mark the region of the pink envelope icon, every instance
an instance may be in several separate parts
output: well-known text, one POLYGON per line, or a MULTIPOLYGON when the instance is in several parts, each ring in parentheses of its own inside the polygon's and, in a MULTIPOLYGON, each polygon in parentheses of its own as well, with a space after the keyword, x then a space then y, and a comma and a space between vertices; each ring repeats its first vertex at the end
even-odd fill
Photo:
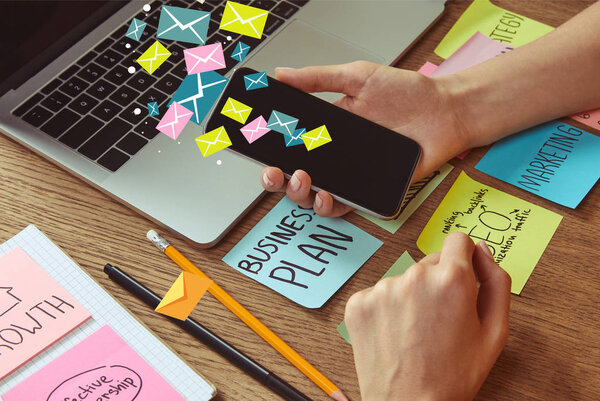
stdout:
POLYGON ((191 111, 182 106, 178 102, 173 102, 163 117, 158 124, 156 128, 161 132, 173 139, 176 140, 179 135, 193 115, 191 111))
POLYGON ((255 119, 240 129, 240 130, 249 143, 252 143, 270 131, 270 129, 266 128, 267 123, 265 119, 261 116, 255 119))
POLYGON ((218 43, 209 45, 201 46, 183 50, 188 74, 193 74, 221 69, 226 67, 223 51, 221 43, 218 43))

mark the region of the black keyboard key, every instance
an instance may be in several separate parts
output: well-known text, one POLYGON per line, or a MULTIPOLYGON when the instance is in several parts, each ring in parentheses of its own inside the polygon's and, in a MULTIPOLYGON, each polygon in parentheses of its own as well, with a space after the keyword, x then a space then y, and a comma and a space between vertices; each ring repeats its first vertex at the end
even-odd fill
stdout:
POLYGON ((131 39, 127 37, 123 37, 123 38, 117 40, 116 43, 110 48, 117 51, 124 55, 128 55, 134 51, 140 44, 140 42, 131 39))
POLYGON ((157 79, 150 75, 145 71, 140 71, 132 77, 127 81, 127 85, 141 92, 142 92, 149 88, 157 79))
POLYGON ((134 131, 148 139, 153 139, 159 132, 156 127, 160 121, 156 119, 151 117, 147 117, 142 123, 135 127, 134 131))
POLYGON ((89 84, 82 80, 77 77, 72 77, 60 87, 60 90, 73 98, 76 97, 84 91, 89 85, 89 84))
POLYGON ((129 72, 122 66, 119 65, 115 67, 104 76, 105 79, 112 83, 116 85, 120 85, 124 83, 130 76, 129 72))
POLYGON ((207 36, 209 36, 209 37, 218 31, 220 23, 219 22, 212 19, 210 19, 209 24, 209 26, 207 36))
POLYGON ((110 49, 108 49, 95 60, 99 64, 104 67, 108 69, 112 68, 116 65, 122 60, 123 60, 124 56, 110 49))
POLYGON ((177 62, 183 59, 183 52, 184 48, 175 42, 166 47, 171 53, 170 59, 171 58, 176 62, 177 62))
POLYGON ((122 111, 122 107, 114 103, 109 100, 105 100, 91 112, 92 114, 102 120, 107 122, 113 119, 118 113, 122 111))
POLYGON ((276 1, 270 0, 256 0, 252 2, 251 6, 259 8, 266 10, 269 10, 273 8, 277 3, 276 1))
POLYGON ((267 18, 267 19, 263 33, 267 35, 272 35, 276 30, 282 26, 285 21, 271 14, 269 14, 267 18))
POLYGON ((113 41, 111 38, 107 38, 104 40, 94 48, 95 51, 99 53, 102 53, 112 45, 113 41))
POLYGON ((281 17, 285 19, 288 19, 293 15, 299 10, 299 8, 287 2, 284 1, 280 3, 270 12, 273 14, 281 17))
POLYGON ((131 155, 136 154, 142 147, 148 143, 148 141, 140 136, 133 133, 130 133, 117 144, 117 148, 118 148, 131 155))
POLYGON ((101 157, 98 161, 99 164, 113 172, 117 171, 123 164, 129 160, 129 156, 122 152, 118 150, 113 148, 108 151, 105 155, 101 157))
POLYGON ((101 79, 93 85, 86 92, 100 100, 104 99, 112 93, 116 88, 116 86, 103 79, 101 79))
POLYGON ((289 0, 287 1, 299 7, 301 7, 308 3, 308 0, 289 0))
POLYGON ((129 26, 129 22, 128 24, 122 26, 114 32, 110 37, 116 40, 121 38, 125 35, 128 30, 129 26))
POLYGON ((76 150, 80 146, 105 124, 93 117, 88 115, 86 116, 62 136, 59 139, 59 141, 76 150))
POLYGON ((36 127, 38 127, 47 121, 52 115, 52 113, 45 109, 39 106, 35 106, 33 109, 23 116, 23 120, 36 127))
POLYGON ((168 6, 172 6, 176 7, 187 8, 188 4, 187 5, 184 1, 178 0, 169 0, 167 3, 168 6))
POLYGON ((160 17, 160 10, 156 10, 156 11, 152 13, 143 19, 148 25, 146 28, 147 29, 150 27, 157 29, 160 17))
POLYGON ((152 75, 157 78, 157 79, 162 77, 171 70, 174 66, 174 64, 168 61, 163 62, 158 69, 154 71, 152 75))
POLYGON ((88 53, 79 59, 76 63, 78 65, 82 67, 86 65, 94 59, 97 55, 98 54, 93 51, 89 51, 88 53))
POLYGON ((65 95, 58 91, 55 92, 48 96, 41 104, 45 107, 54 112, 57 112, 67 105, 71 99, 65 95))
POLYGON ((59 77, 62 80, 66 80, 75 74, 79 69, 79 67, 75 65, 73 65, 71 66, 60 74, 59 77))
POLYGON ((126 86, 121 86, 123 87, 118 88, 116 92, 113 93, 110 97, 111 100, 124 107, 132 103, 140 94, 140 93, 126 86))
POLYGON ((71 128, 81 117, 69 109, 65 109, 56 115, 40 128, 44 132, 54 138, 57 138, 71 128))
POLYGON ((223 48, 224 50, 230 43, 231 42, 227 41, 226 37, 218 33, 216 33, 207 39, 207 44, 210 44, 221 43, 223 48))
MULTIPOLYGON (((160 80, 153 87, 169 95, 173 94, 182 82, 182 79, 176 77, 170 74, 168 74, 160 80)), ((186 64, 182 64, 184 68, 186 64)), ((185 70, 186 74, 187 76, 187 70, 185 70)))
POLYGON ((221 5, 213 11, 211 13, 210 18, 219 23, 221 22, 223 14, 225 10, 225 5, 221 5))
POLYGON ((43 94, 47 95, 54 91, 57 88, 62 84, 62 82, 59 78, 55 79, 46 85, 41 91, 43 94))
POLYGON ((23 116, 25 113, 44 98, 44 96, 38 93, 36 94, 30 98, 13 112, 13 114, 19 117, 23 116))
POLYGON ((148 110, 147 107, 136 103, 132 103, 132 104, 123 110, 118 116, 134 125, 136 125, 142 121, 148 114, 148 110))
POLYGON ((189 4, 188 8, 201 11, 210 12, 214 9, 214 5, 211 4, 205 1, 204 3, 200 3, 199 1, 195 0, 188 0, 189 4))
POLYGON ((167 96, 161 92, 160 92, 154 88, 150 88, 144 93, 136 100, 144 105, 147 105, 148 103, 155 102, 159 104, 159 105, 163 103, 167 98, 167 96))
POLYGON ((90 63, 90 64, 83 68, 77 75, 79 77, 91 83, 95 82, 95 81, 108 71, 106 69, 94 63, 90 63))
POLYGON ((126 134, 131 130, 132 126, 118 118, 116 118, 102 128, 87 141, 78 151, 90 159, 95 160, 103 154, 126 134))
MULTIPOLYGON (((171 74, 180 78, 180 81, 185 78, 188 75, 186 63, 182 61, 182 62, 178 64, 178 65, 171 69, 171 74)), ((168 90, 165 88, 161 88, 161 90, 168 90)), ((171 92, 166 92, 169 93, 171 92)))
POLYGON ((83 115, 87 114, 91 110, 96 106, 99 102, 88 95, 83 93, 69 104, 69 108, 83 115))

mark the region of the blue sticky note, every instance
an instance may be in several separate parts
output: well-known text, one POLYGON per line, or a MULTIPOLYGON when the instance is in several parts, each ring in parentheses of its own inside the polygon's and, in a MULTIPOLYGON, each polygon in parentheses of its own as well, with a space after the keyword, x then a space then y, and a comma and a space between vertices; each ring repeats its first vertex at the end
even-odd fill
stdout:
POLYGON ((149 102, 151 103, 147 103, 148 113, 149 111, 149 116, 154 116, 159 115, 159 110, 158 103, 156 102, 149 102))
POLYGON ((215 71, 208 71, 203 73, 187 75, 182 82, 171 99, 170 104, 175 101, 194 113, 194 117, 190 120, 200 125, 222 92, 229 80, 215 71))
POLYGON ((237 44, 233 51, 232 50, 231 58, 237 61, 242 62, 245 58, 246 56, 249 52, 251 48, 250 46, 240 41, 237 44))
POLYGON ((244 76, 244 81, 245 87, 247 91, 254 90, 267 87, 269 86, 268 82, 268 78, 266 72, 258 72, 260 73, 249 74, 244 76))
POLYGON ((125 35, 127 37, 136 41, 140 41, 140 39, 147 25, 146 23, 136 18, 133 18, 129 27, 125 35))
POLYGON ((376 238, 340 218, 325 218, 317 216, 311 209, 302 209, 285 197, 223 258, 224 262, 245 275, 254 279, 299 304, 308 308, 319 308, 375 253, 383 243, 376 238))
POLYGON ((496 143, 475 167, 481 171, 530 192, 570 208, 575 208, 600 178, 600 164, 597 160, 600 156, 600 137, 558 121, 551 121, 508 137, 496 143))
POLYGON ((174 40, 202 45, 206 42, 210 19, 210 12, 196 10, 172 6, 166 6, 162 5, 157 32, 157 38, 174 40))

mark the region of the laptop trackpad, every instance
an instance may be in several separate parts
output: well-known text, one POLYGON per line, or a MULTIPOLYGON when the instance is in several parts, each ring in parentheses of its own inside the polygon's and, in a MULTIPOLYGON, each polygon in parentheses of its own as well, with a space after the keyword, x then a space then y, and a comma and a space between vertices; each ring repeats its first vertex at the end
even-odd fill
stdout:
MULTIPOLYGON (((298 68, 306 66, 315 65, 341 64, 359 60, 365 60, 384 64, 384 59, 342 39, 320 30, 298 20, 294 20, 273 37, 269 41, 265 46, 247 60, 245 66, 260 71, 266 71, 269 75, 274 76, 274 67, 289 67, 298 68)), ((325 100, 330 101, 336 100, 341 95, 330 93, 324 93, 317 95, 325 100)))

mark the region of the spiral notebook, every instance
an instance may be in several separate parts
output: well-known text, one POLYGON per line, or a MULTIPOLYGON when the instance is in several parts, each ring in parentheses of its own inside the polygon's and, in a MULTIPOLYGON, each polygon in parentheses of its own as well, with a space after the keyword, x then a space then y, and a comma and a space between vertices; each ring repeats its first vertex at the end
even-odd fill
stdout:
POLYGON ((0 382, 0 396, 53 360, 107 324, 117 333, 157 372, 187 400, 194 401, 210 400, 216 393, 216 387, 194 371, 105 291, 85 272, 32 224, 6 242, 0 245, 0 257, 16 247, 20 247, 88 310, 93 317, 12 373, 0 382))

